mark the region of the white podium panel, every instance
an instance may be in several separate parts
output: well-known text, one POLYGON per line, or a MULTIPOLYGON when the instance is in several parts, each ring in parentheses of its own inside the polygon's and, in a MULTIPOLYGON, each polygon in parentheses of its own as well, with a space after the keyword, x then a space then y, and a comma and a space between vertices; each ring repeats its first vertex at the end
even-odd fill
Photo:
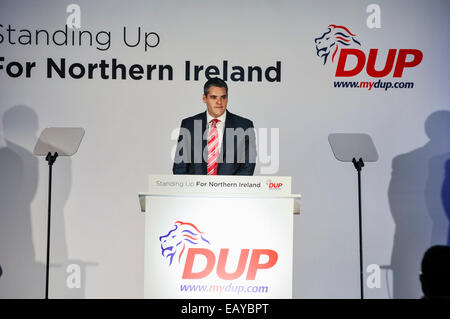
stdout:
MULTIPOLYGON (((288 196, 258 196, 254 193, 248 196, 228 193, 184 194, 175 191, 176 195, 164 194, 160 192, 145 194, 145 228, 144 298, 245 298, 249 299, 264 298, 292 298, 293 214, 293 198, 288 196)), ((221 182, 221 177, 212 177, 217 182, 221 182)), ((203 175, 199 180, 206 180, 203 175)), ((172 188, 169 193, 174 193, 172 188)))

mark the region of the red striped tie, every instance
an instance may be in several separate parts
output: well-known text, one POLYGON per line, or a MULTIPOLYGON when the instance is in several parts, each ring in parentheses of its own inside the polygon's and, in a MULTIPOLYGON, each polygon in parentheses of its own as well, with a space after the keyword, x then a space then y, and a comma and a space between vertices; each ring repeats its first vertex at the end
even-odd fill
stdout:
POLYGON ((218 119, 214 119, 210 121, 211 125, 209 130, 208 143, 208 152, 207 171, 207 175, 217 175, 217 168, 218 164, 217 162, 219 150, 219 139, 217 127, 216 125, 219 121, 218 119))

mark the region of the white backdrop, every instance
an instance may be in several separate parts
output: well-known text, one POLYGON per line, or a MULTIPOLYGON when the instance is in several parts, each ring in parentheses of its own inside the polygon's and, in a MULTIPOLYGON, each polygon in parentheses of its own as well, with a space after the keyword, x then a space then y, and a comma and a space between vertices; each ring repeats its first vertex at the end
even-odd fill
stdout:
MULTIPOLYGON (((0 71, 0 171, 0 262, 3 272, 0 282, 0 297, 40 298, 44 295, 48 167, 44 159, 33 157, 32 151, 39 133, 49 126, 81 126, 87 131, 78 153, 73 158, 58 158, 54 169, 50 298, 143 298, 144 216, 140 213, 137 193, 147 190, 147 174, 171 174, 171 151, 176 142, 170 137, 183 118, 204 111, 201 95, 205 78, 203 73, 198 81, 185 81, 185 61, 200 65, 221 67, 225 59, 231 66, 259 66, 264 69, 281 62, 280 82, 229 81, 229 111, 252 119, 257 130, 268 129, 279 133, 279 154, 272 154, 273 175, 292 176, 294 193, 302 194, 302 214, 294 219, 294 298, 359 298, 358 228, 356 171, 350 163, 345 164, 335 160, 327 140, 328 134, 335 132, 359 132, 371 135, 380 155, 379 162, 367 164, 363 171, 363 235, 365 268, 371 264, 381 265, 380 287, 364 289, 368 298, 416 298, 421 296, 418 274, 421 256, 431 244, 448 244, 448 213, 444 206, 445 163, 450 159, 450 112, 448 52, 449 1, 376 1, 381 10, 381 28, 369 28, 366 23, 368 1, 229 1, 225 2, 197 1, 80 1, 82 30, 111 32, 111 46, 104 52, 89 44, 60 46, 42 41, 26 45, 19 44, 20 29, 54 31, 63 29, 69 14, 65 10, 72 1, 0 1, 0 57, 4 57, 0 71), (401 78, 383 77, 383 81, 415 82, 412 89, 385 89, 334 88, 334 81, 378 81, 364 73, 351 78, 335 78, 336 61, 325 63, 316 54, 315 38, 321 37, 331 24, 346 26, 362 45, 356 47, 368 56, 370 48, 380 49, 375 69, 382 69, 388 49, 415 49, 423 52, 423 59, 417 67, 406 68, 401 78), (98 72, 90 79, 47 77, 47 58, 65 58, 67 63, 98 63, 116 58, 118 63, 172 65, 173 79, 136 80, 102 79, 98 72), (138 30, 157 33, 160 41, 155 48, 127 47, 123 40, 123 26, 129 30, 129 42, 136 41, 138 30), (10 61, 36 62, 30 77, 13 78, 5 72, 10 61), (66 280, 72 271, 70 265, 81 272, 80 288, 68 288, 66 280), (15 30, 14 39, 8 39, 8 24, 15 30)), ((266 164, 258 162, 255 174, 261 174, 266 164)))

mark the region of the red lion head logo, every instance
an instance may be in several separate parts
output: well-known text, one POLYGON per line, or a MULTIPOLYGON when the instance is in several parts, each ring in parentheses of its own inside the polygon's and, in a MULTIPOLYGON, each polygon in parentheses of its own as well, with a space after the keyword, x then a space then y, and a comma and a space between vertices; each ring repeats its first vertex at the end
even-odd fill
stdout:
POLYGON ((180 221, 176 221, 173 229, 169 231, 166 235, 160 236, 161 249, 161 253, 165 258, 169 260, 170 265, 172 265, 173 258, 178 255, 178 261, 180 262, 182 256, 186 245, 211 244, 208 240, 203 237, 204 233, 199 230, 196 225, 180 221))
POLYGON ((314 40, 316 44, 317 56, 323 58, 323 64, 325 65, 327 61, 329 55, 333 50, 332 57, 332 63, 334 60, 334 58, 339 48, 339 45, 346 46, 350 46, 354 44, 361 45, 359 41, 354 38, 356 35, 349 31, 349 29, 344 26, 332 25, 328 25, 328 31, 324 33, 321 37, 317 38, 314 40))

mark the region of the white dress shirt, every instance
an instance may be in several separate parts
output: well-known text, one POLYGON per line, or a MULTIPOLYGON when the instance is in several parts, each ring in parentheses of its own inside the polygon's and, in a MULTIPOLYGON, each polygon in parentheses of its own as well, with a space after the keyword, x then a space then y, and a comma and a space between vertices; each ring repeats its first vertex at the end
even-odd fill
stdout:
MULTIPOLYGON (((225 111, 222 115, 216 118, 217 119, 219 120, 216 125, 218 131, 219 143, 218 147, 220 152, 222 144, 224 129, 225 125, 226 115, 227 112, 225 111)), ((211 120, 215 118, 208 113, 208 111, 206 111, 207 115, 207 121, 208 135, 206 136, 209 136, 209 132, 211 125, 211 120)))

